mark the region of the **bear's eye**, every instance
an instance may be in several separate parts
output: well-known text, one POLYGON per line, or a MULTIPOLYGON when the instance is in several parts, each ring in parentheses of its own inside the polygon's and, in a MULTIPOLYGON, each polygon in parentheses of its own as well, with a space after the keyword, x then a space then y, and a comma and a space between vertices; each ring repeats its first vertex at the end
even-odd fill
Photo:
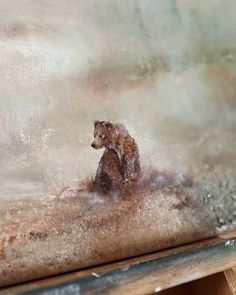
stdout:
POLYGON ((105 137, 105 135, 104 134, 100 134, 99 137, 100 139, 104 139, 105 137))

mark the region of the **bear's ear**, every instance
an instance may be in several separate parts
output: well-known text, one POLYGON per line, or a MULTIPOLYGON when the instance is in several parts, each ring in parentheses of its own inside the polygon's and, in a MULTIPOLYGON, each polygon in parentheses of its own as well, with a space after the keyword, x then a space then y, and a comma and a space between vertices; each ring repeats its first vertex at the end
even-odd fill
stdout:
POLYGON ((105 121, 104 123, 103 121, 103 126, 107 128, 112 126, 112 123, 108 122, 110 121, 105 121))
POLYGON ((97 125, 98 123, 99 125, 99 121, 98 120, 94 120, 93 123, 95 128, 97 125))

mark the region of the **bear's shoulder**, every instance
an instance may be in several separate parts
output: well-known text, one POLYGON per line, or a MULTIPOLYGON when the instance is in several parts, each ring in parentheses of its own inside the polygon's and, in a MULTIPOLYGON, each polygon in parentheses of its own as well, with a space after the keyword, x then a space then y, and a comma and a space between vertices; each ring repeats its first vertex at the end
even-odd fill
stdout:
POLYGON ((114 128, 115 132, 117 135, 117 136, 121 136, 125 137, 129 135, 129 133, 126 127, 125 126, 125 125, 118 123, 116 124, 114 124, 114 128))
POLYGON ((137 145, 134 139, 133 139, 130 135, 126 137, 123 144, 123 153, 126 154, 136 153, 138 149, 137 145))

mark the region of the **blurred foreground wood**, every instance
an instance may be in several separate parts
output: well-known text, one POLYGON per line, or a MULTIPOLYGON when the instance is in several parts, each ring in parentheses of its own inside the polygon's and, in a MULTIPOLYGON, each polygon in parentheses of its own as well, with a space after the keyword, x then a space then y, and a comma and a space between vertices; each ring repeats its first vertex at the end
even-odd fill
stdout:
MULTIPOLYGON (((177 293, 171 293, 171 289, 161 292, 160 291, 217 273, 225 271, 227 282, 222 274, 218 274, 218 284, 213 282, 215 295, 235 294, 228 288, 227 280, 230 284, 231 290, 235 289, 235 278, 232 274, 233 269, 229 270, 236 265, 236 238, 226 239, 216 238, 164 251, 159 252, 100 266, 36 281, 12 287, 1 289, 0 294, 136 294, 151 294, 159 292, 162 294, 179 294, 177 293)), ((196 283, 202 294, 212 294, 204 292, 204 282, 196 283)), ((179 286, 183 289, 181 294, 199 294, 192 291, 187 293, 183 291, 184 286, 179 286)))
POLYGON ((226 270, 224 273, 230 288, 233 295, 236 295, 236 267, 233 267, 233 268, 226 270))
POLYGON ((223 272, 219 272, 221 273, 214 274, 185 284, 169 289, 162 291, 157 294, 161 295, 230 295, 234 294, 231 291, 223 272))

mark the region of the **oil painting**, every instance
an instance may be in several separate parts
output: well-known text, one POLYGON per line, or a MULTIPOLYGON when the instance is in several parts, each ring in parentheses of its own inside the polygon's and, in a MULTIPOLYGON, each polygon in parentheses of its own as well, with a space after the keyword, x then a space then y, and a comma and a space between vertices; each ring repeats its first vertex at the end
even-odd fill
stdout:
POLYGON ((223 234, 236 229, 236 18, 236 2, 232 0, 221 1, 149 0, 103 0, 70 0, 6 1, 0 0, 0 164, 0 286, 26 281, 151 252, 223 234))

